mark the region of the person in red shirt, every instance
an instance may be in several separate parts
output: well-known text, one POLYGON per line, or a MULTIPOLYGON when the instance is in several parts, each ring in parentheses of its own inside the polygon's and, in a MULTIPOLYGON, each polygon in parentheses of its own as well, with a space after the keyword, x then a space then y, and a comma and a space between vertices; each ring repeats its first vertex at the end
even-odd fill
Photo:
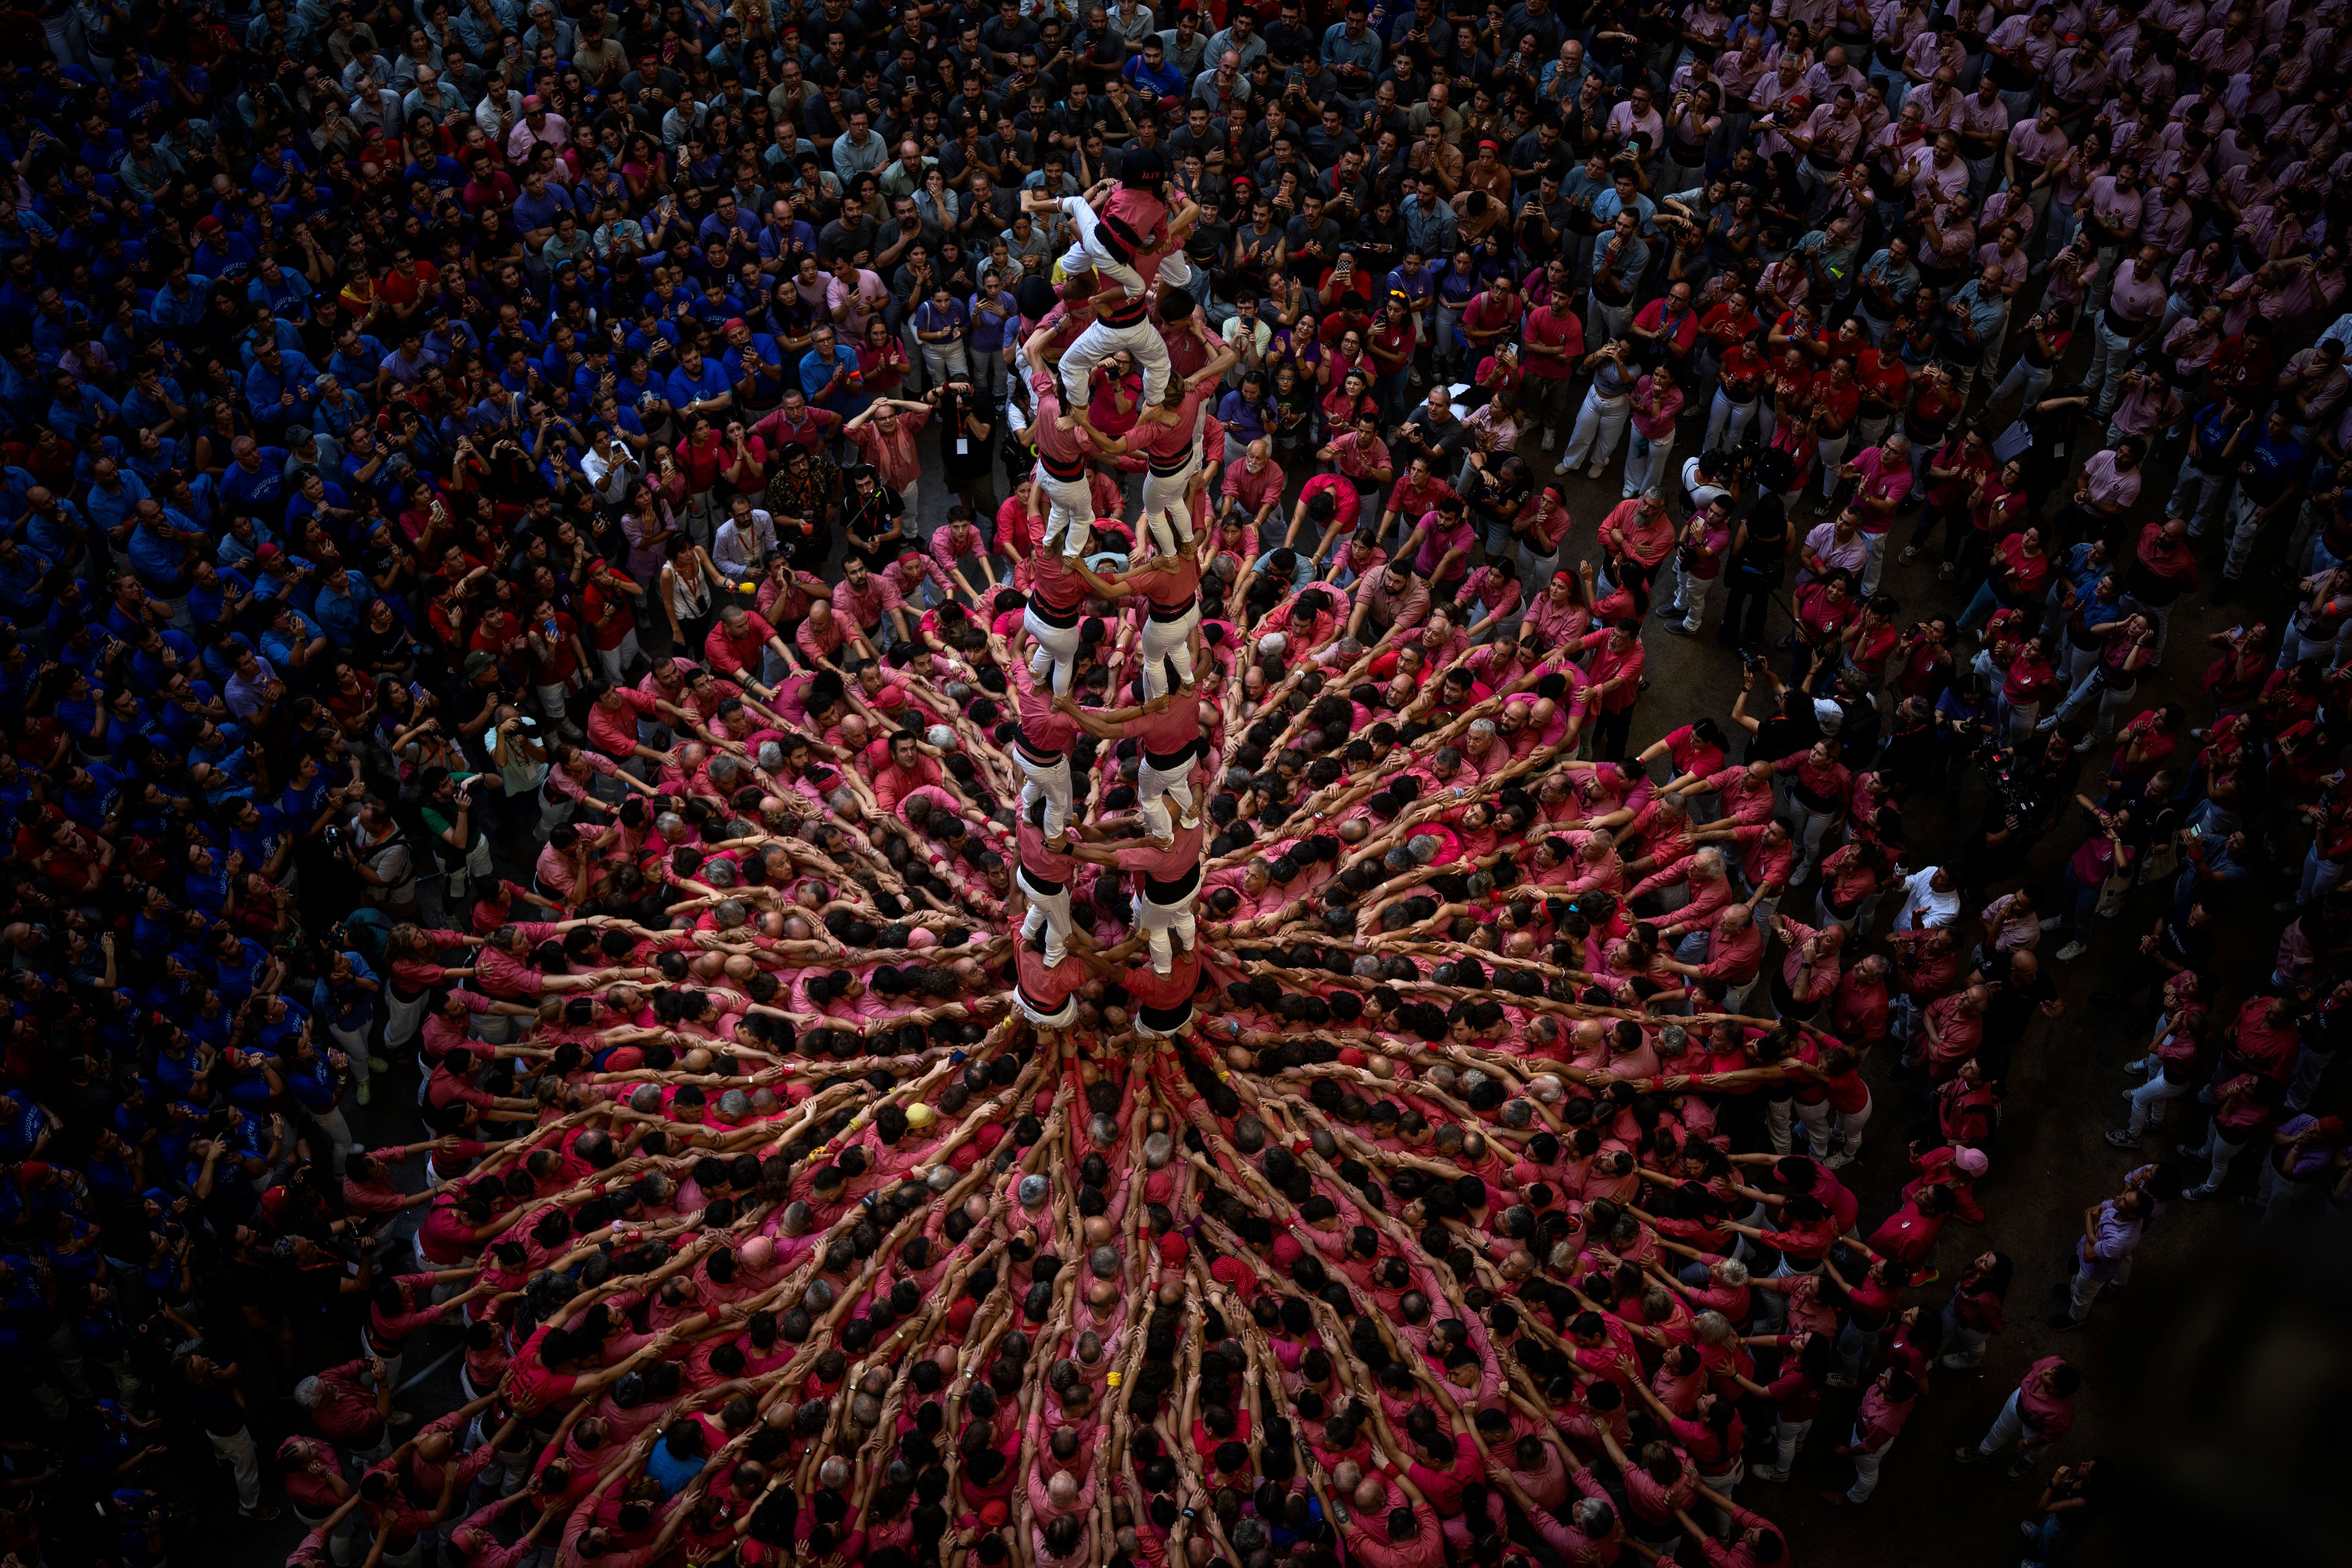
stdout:
POLYGON ((1638 620, 1619 619, 1604 630, 1585 635, 1579 646, 1597 649, 1587 672, 1592 680, 1587 694, 1593 709, 1593 754, 1605 759, 1623 756, 1629 741, 1633 710, 1639 698, 1645 658, 1638 620))
MULTIPOLYGON (((1542 450, 1552 451, 1558 435, 1570 427, 1573 412, 1570 396, 1578 368, 1587 350, 1583 321, 1563 290, 1554 290, 1525 316, 1517 346, 1528 380, 1524 384, 1523 404, 1530 420, 1543 431, 1542 450)), ((1549 269, 1559 270, 1562 264, 1553 261, 1549 269)))
POLYGON ((1858 390, 1855 437, 1865 447, 1877 446, 1908 403, 1913 374, 1893 345, 1864 350, 1856 359, 1854 377, 1858 390))
POLYGON ((1718 356, 1718 381, 1711 405, 1704 450, 1720 450, 1738 446, 1757 413, 1762 389, 1770 369, 1768 360, 1752 343, 1743 339, 1724 349, 1718 356))
POLYGON ((962 793, 954 781, 931 756, 926 754, 926 743, 913 731, 901 731, 889 740, 887 763, 876 771, 872 786, 877 807, 885 814, 894 812, 901 800, 915 790, 927 786, 942 789, 962 801, 962 793))
POLYGON ((1814 439, 1822 473, 1821 506, 1826 508, 1835 491, 1840 469, 1855 429, 1861 395, 1853 359, 1842 353, 1832 356, 1827 367, 1815 377, 1811 390, 1814 439))
POLYGON ((566 706, 570 693, 583 684, 587 656, 575 619, 569 614, 557 609, 551 600, 542 598, 534 605, 522 635, 530 656, 532 685, 543 712, 552 723, 568 723, 566 706))
POLYGON ((587 580, 580 591, 579 612, 587 642, 606 681, 617 684, 642 656, 636 634, 635 608, 632 601, 644 599, 645 591, 601 557, 591 557, 587 580))
POLYGON ((704 645, 704 654, 713 670, 733 679, 763 700, 773 700, 774 687, 760 679, 771 658, 776 662, 777 678, 798 668, 798 663, 775 628, 761 616, 731 602, 723 607, 704 645))

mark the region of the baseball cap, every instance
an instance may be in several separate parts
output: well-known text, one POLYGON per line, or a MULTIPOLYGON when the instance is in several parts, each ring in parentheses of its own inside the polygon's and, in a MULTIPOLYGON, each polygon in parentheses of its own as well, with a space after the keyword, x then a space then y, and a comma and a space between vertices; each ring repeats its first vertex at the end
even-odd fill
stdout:
POLYGON ((465 675, 469 678, 475 677, 487 670, 495 668, 497 661, 493 656, 486 650, 478 649, 467 653, 463 667, 465 675))

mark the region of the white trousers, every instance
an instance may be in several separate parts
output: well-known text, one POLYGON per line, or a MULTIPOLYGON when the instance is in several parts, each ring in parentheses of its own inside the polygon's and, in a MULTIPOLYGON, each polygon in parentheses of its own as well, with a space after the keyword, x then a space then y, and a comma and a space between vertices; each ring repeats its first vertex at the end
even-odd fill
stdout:
POLYGON ((226 1436, 207 1434, 217 1458, 230 1468, 237 1494, 239 1511, 250 1513, 259 1506, 260 1470, 255 1443, 248 1428, 242 1426, 234 1434, 226 1436))
POLYGON ((1194 668, 1189 641, 1201 621, 1197 602, 1192 611, 1177 620, 1165 621, 1147 616, 1139 637, 1139 654, 1143 666, 1148 698, 1164 695, 1169 689, 1165 663, 1173 659, 1181 685, 1191 687, 1194 682, 1194 668))
POLYGON ((1194 457, 1181 474, 1164 477, 1147 472, 1142 484, 1140 523, 1148 529, 1154 550, 1162 554, 1173 554, 1180 544, 1189 546, 1193 537, 1188 493, 1191 484, 1201 469, 1200 456, 1196 446, 1194 457))
POLYGON ((1759 399, 1751 399, 1743 404, 1727 397, 1718 389, 1713 396, 1703 451, 1714 451, 1738 443, 1756 416, 1759 399))
POLYGON ((1172 939, 1180 939, 1189 952, 1196 942, 1194 900, 1189 897, 1181 906, 1168 906, 1152 903, 1139 893, 1134 896, 1131 913, 1137 927, 1146 934, 1154 973, 1165 975, 1171 972, 1173 961, 1172 939))
POLYGON ((1053 477, 1040 462, 1034 474, 1048 502, 1046 526, 1040 549, 1047 554, 1086 555, 1091 542, 1091 524, 1095 517, 1090 484, 1085 477, 1071 482, 1053 477), (1067 544, 1061 543, 1067 535, 1067 544))
POLYGON ((1032 658, 1032 674, 1042 676, 1041 662, 1051 665, 1053 689, 1056 696, 1069 693, 1079 647, 1079 626, 1075 622, 1066 627, 1049 625, 1038 614, 1034 604, 1024 612, 1024 628, 1039 646, 1040 652, 1032 658))
MULTIPOLYGON (((1877 1486, 1885 1456, 1884 1452, 1857 1451, 1851 1455, 1855 1473, 1854 1481, 1845 1495, 1848 1504, 1858 1505, 1866 1502, 1877 1486)), ((1857 1427, 1849 1442, 1859 1444, 1862 1435, 1857 1427)))
POLYGON ((1604 397, 1595 388, 1589 390, 1578 414, 1561 467, 1570 470, 1588 463, 1606 464, 1630 421, 1630 396, 1604 397))
POLYGON ((1189 782, 1190 763, 1184 770, 1164 771, 1153 765, 1147 757, 1139 770, 1139 805, 1147 805, 1164 796, 1175 802, 1184 826, 1190 827, 1197 822, 1197 809, 1193 792, 1189 782))
POLYGON ((1060 837, 1073 811, 1074 789, 1069 761, 1066 755, 1049 768, 1041 768, 1028 759, 1016 744, 1011 752, 1027 780, 1019 795, 1018 808, 1024 815, 1041 796, 1046 803, 1043 830, 1049 840, 1060 837))
POLYGON ((1700 629, 1716 578, 1696 576, 1685 568, 1679 551, 1668 560, 1674 594, 1669 610, 1682 616, 1682 627, 1686 632, 1695 633, 1700 629))
POLYGON ((1041 928, 1045 931, 1045 963, 1048 967, 1057 966, 1065 957, 1067 937, 1072 928, 1071 896, 1066 884, 1059 892, 1046 893, 1035 888, 1024 868, 1016 867, 1016 881, 1030 905, 1020 934, 1024 942, 1034 939, 1041 928))
POLYGON ((1622 497, 1630 499, 1642 495, 1669 472, 1668 462, 1675 445, 1675 432, 1670 427, 1664 436, 1655 438, 1646 437, 1636 431, 1628 444, 1622 490, 1622 497))
POLYGON ((2020 1412, 2018 1392, 2012 1391, 1976 1450, 1981 1458, 1991 1458, 2013 1441, 2021 1441, 2020 1460, 2028 1465, 2038 1464, 2053 1444, 2025 1421, 2020 1412))
POLYGON ((1148 317, 1129 326, 1113 326, 1100 320, 1091 322, 1061 358, 1060 368, 1066 407, 1086 408, 1091 395, 1089 378, 1093 369, 1123 350, 1132 356, 1143 371, 1142 405, 1149 407, 1160 402, 1172 370, 1165 342, 1148 317))

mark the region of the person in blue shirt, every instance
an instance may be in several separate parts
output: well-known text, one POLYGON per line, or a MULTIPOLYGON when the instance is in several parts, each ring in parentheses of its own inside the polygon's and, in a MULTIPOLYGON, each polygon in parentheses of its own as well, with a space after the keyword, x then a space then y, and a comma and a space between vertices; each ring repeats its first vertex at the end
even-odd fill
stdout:
POLYGON ((191 258, 191 268, 216 279, 242 279, 250 268, 256 252, 243 235, 229 231, 217 216, 209 214, 198 219, 194 228, 198 242, 191 258))
POLYGON ((298 676, 314 660, 324 660, 333 647, 317 623, 289 602, 280 601, 270 622, 259 637, 259 651, 274 668, 298 676))
POLYGON ((810 405, 824 408, 848 419, 863 412, 871 400, 863 392, 856 351, 838 342, 831 325, 821 325, 814 331, 811 351, 802 358, 798 368, 802 388, 810 405))
POLYGON ((645 1473, 659 1486, 665 1501, 677 1497, 699 1475, 709 1462, 707 1439, 701 1424, 691 1419, 677 1421, 667 1427, 645 1461, 645 1473))
POLYGON ((167 674, 174 670, 194 670, 199 667, 199 655, 194 639, 177 629, 155 627, 151 622, 136 629, 129 640, 132 648, 131 671, 138 687, 142 690, 160 689, 167 674))
POLYGON ((185 604, 192 620, 199 626, 218 626, 242 613, 243 605, 252 597, 252 583, 241 571, 201 557, 194 562, 185 604))
POLYGON ((313 397, 312 385, 318 374, 316 367, 299 353, 286 351, 273 336, 261 339, 254 346, 255 363, 245 380, 245 392, 257 426, 275 435, 290 423, 306 423, 313 397))
POLYGON ((231 442, 232 460, 220 478, 219 493, 222 503, 274 521, 280 513, 288 489, 284 471, 286 455, 281 447, 261 446, 250 437, 239 437, 231 442))
POLYGON ((722 330, 728 345, 721 356, 722 367, 732 379, 739 410, 766 409, 780 402, 786 381, 782 349, 772 336, 754 331, 739 317, 727 320, 722 330))
POLYGON ((98 827, 120 806, 124 776, 105 762, 92 762, 73 768, 58 803, 68 817, 85 826, 98 827))
POLYGON ((48 373, 28 338, 20 337, 6 347, 5 362, 0 362, 0 404, 19 423, 28 425, 37 423, 50 399, 48 373))
POLYGON ((297 322, 308 319, 313 289, 303 275, 282 268, 275 255, 264 258, 246 290, 250 304, 268 307, 281 321, 297 322))
POLYGON ((2260 434, 2250 442, 2240 442, 2237 490, 2227 504, 2230 528, 2221 580, 2213 600, 2220 604, 2235 593, 2261 530, 2288 512, 2303 490, 2302 481, 2307 449, 2294 435, 2289 407, 2283 402, 2271 409, 2260 434))
POLYGON ((141 502, 151 500, 147 486, 136 473, 126 471, 115 458, 106 458, 92 465, 89 489, 84 494, 83 508, 90 522, 100 530, 110 532, 129 521, 141 502))
POLYGON ((680 352, 678 363, 667 377, 666 387, 670 405, 682 420, 699 413, 717 416, 733 406, 734 388, 726 369, 704 357, 697 348, 688 345, 680 352))
POLYGON ((1160 100, 1163 109, 1184 92, 1184 75, 1166 59, 1164 46, 1156 34, 1146 34, 1139 53, 1128 57, 1121 72, 1131 87, 1150 99, 1160 100))
POLYGON ((554 221, 559 215, 577 212, 569 191, 563 186, 551 184, 543 170, 534 169, 525 177, 523 192, 516 197, 510 208, 513 223, 521 230, 525 245, 535 250, 552 235, 554 221))
POLYGON ((47 596, 44 584, 55 563, 49 556, 19 543, 13 535, 0 534, 0 609, 20 622, 39 617, 47 596))
POLYGON ((341 487, 331 482, 316 469, 302 473, 295 493, 289 501, 284 521, 289 532, 299 531, 304 520, 315 515, 321 517, 331 532, 341 536, 355 517, 348 495, 341 487))
POLYGON ((373 590, 366 578, 355 569, 321 569, 310 616, 338 650, 348 648, 364 622, 373 590))
POLYGON ((201 323, 209 311, 213 280, 209 275, 195 273, 184 261, 178 264, 148 300, 146 310, 150 320, 159 328, 167 331, 192 328, 201 323))
POLYGON ((108 427, 119 422, 119 405, 100 389, 79 382, 69 371, 58 370, 49 377, 51 399, 44 418, 46 423, 67 441, 78 444, 83 431, 92 426, 108 427))
POLYGON ((282 599, 307 616, 315 599, 316 586, 312 576, 313 563, 304 558, 289 554, 275 542, 262 544, 256 552, 256 597, 265 603, 282 599))

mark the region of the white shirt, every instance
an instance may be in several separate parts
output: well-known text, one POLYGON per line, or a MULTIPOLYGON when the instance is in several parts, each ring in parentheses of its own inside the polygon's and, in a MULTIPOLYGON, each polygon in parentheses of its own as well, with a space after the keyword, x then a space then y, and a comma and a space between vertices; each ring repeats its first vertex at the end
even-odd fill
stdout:
POLYGON ((749 538, 731 515, 719 526, 713 540, 712 559, 724 574, 740 583, 756 579, 766 558, 778 548, 772 513, 756 508, 751 510, 749 538))
POLYGON ((641 471, 641 466, 620 441, 615 439, 611 443, 614 457, 611 459, 601 457, 593 447, 581 457, 580 466, 592 489, 608 504, 617 505, 625 500, 631 479, 641 471))
POLYGON ((1922 930, 1947 927, 1955 923, 1961 909, 1958 889, 1938 892, 1931 885, 1940 868, 1927 867, 1903 880, 1904 895, 1889 930, 1922 930))

